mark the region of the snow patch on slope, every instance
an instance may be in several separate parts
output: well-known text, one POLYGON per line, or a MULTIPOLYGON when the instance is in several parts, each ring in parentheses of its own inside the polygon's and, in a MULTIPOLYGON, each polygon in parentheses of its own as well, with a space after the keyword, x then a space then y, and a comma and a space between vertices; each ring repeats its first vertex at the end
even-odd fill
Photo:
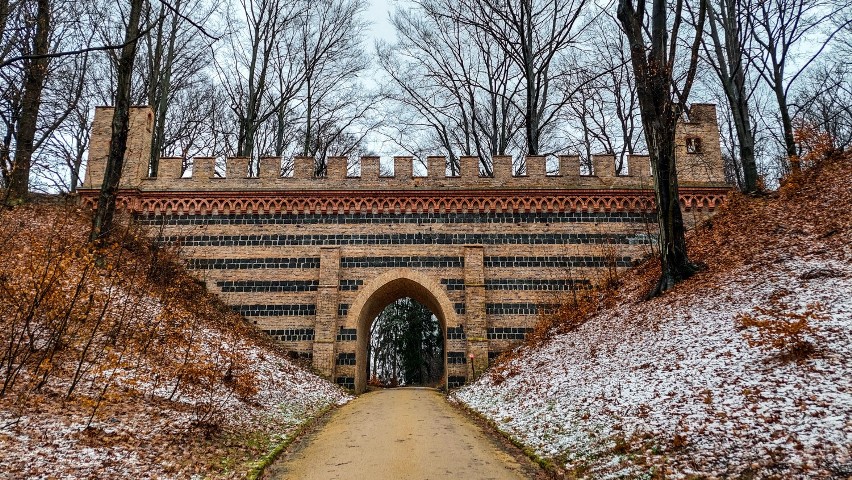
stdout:
POLYGON ((666 298, 639 304, 622 304, 595 317, 574 332, 558 336, 539 348, 530 350, 479 381, 456 392, 453 397, 494 421, 500 429, 535 449, 542 456, 556 459, 570 469, 603 478, 667 472, 673 478, 701 475, 776 477, 800 476, 845 478, 852 473, 852 266, 846 254, 843 259, 789 259, 769 268, 744 267, 726 276, 730 279, 705 291, 666 298), (811 341, 819 349, 812 358, 798 363, 780 361, 777 354, 751 347, 745 337, 751 333, 738 327, 737 315, 753 312, 754 307, 780 299, 790 308, 800 311, 820 305, 824 318, 810 322, 816 327, 811 341), (837 275, 811 277, 807 272, 832 271, 837 275))
MULTIPOLYGON (((293 432, 325 407, 347 403, 352 398, 338 387, 292 364, 275 351, 242 339, 229 339, 233 348, 239 349, 248 360, 248 367, 257 376, 257 392, 250 400, 243 401, 224 388, 198 398, 185 396, 168 400, 172 387, 150 384, 150 377, 136 370, 131 377, 118 372, 117 385, 151 394, 148 400, 105 405, 88 428, 90 410, 71 404, 59 409, 56 401, 44 401, 37 410, 18 411, 13 408, 0 408, 0 478, 130 478, 149 479, 172 478, 243 478, 246 468, 239 459, 228 459, 227 442, 202 442, 190 437, 205 435, 193 425, 198 417, 198 406, 207 403, 216 403, 224 413, 221 429, 228 432, 265 430, 269 445, 258 445, 260 455, 293 432), (235 461, 233 466, 211 473, 210 465, 193 458, 199 451, 212 458, 220 456, 223 461, 235 461)), ((203 327, 198 337, 200 347, 213 353, 230 334, 203 327)), ((247 441, 237 436, 235 443, 247 441)))

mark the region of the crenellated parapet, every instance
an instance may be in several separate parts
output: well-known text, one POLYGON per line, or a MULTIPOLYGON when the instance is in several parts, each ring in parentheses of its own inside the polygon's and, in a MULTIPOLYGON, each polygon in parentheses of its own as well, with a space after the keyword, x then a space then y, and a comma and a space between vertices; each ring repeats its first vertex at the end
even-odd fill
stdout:
MULTIPOLYGON (((133 107, 130 114, 131 122, 125 166, 121 182, 121 188, 161 192, 200 191, 409 190, 595 189, 647 189, 653 186, 648 155, 631 155, 626 158, 627 173, 623 175, 616 173, 616 159, 610 155, 596 155, 591 158, 592 172, 584 175, 579 156, 563 155, 549 158, 544 156, 526 156, 524 175, 514 174, 512 156, 493 156, 491 160, 493 175, 481 175, 479 158, 475 156, 460 157, 460 171, 454 177, 447 174, 447 159, 442 156, 426 157, 426 175, 418 175, 414 168, 414 159, 409 156, 396 156, 388 161, 393 165, 392 174, 382 171, 380 157, 366 156, 358 159, 360 174, 351 176, 348 166, 351 160, 345 157, 329 157, 324 177, 315 176, 316 160, 312 157, 294 156, 289 175, 282 176, 282 158, 264 156, 253 169, 247 156, 219 159, 208 157, 192 158, 190 173, 185 175, 183 170, 184 158, 160 158, 158 176, 149 176, 147 167, 151 142, 151 111, 149 107, 133 107), (558 167, 557 171, 548 171, 548 165, 558 167)), ((692 106, 690 121, 679 125, 677 144, 677 156, 680 184, 686 187, 725 187, 719 140, 719 133, 714 105, 697 104, 692 106)), ((98 107, 95 113, 88 167, 83 189, 97 188, 102 181, 109 143, 112 108, 98 107)))

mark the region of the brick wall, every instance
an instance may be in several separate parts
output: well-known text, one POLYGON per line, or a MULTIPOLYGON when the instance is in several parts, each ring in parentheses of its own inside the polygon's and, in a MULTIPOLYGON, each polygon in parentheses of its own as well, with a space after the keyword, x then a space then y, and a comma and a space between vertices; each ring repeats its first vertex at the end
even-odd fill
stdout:
MULTIPOLYGON (((594 189, 629 188, 649 188, 652 184, 648 156, 635 154, 627 159, 628 175, 616 175, 615 160, 612 156, 593 156, 594 175, 581 175, 579 157, 567 155, 558 157, 559 173, 554 175, 545 174, 546 156, 528 156, 525 160, 527 175, 513 176, 511 157, 493 156, 493 177, 479 176, 478 157, 461 157, 461 174, 454 177, 446 176, 444 157, 427 157, 428 174, 424 177, 413 176, 411 157, 393 157, 394 176, 379 176, 379 157, 364 157, 358 160, 361 174, 355 178, 347 176, 347 157, 333 157, 328 160, 327 177, 314 178, 314 158, 295 157, 292 177, 281 177, 281 158, 267 157, 259 159, 258 176, 248 177, 250 159, 243 157, 225 158, 225 171, 222 177, 214 174, 216 159, 208 157, 191 158, 191 175, 182 178, 182 158, 161 158, 157 177, 149 177, 147 165, 150 153, 152 112, 149 107, 132 107, 125 169, 122 178, 122 187, 161 192, 210 191, 303 190, 349 190, 356 189, 409 190, 527 189, 534 188, 562 189, 569 188, 594 189)), ((685 185, 724 186, 724 180, 715 105, 693 104, 690 121, 679 124, 677 151, 680 180, 685 185), (699 145, 695 151, 689 145, 699 145)), ((110 139, 112 107, 96 107, 89 160, 84 188, 98 187, 101 183, 110 139)))
MULTIPOLYGON (((362 391, 366 378, 366 338, 372 316, 390 301, 410 294, 434 311, 446 333, 446 380, 455 385, 486 369, 489 359, 522 341, 540 317, 577 289, 589 288, 610 269, 622 270, 649 253, 655 229, 647 156, 629 158, 630 176, 615 176, 612 159, 595 159, 596 176, 580 176, 577 157, 561 157, 562 176, 544 175, 544 157, 527 158, 527 177, 511 176, 511 159, 495 158, 495 177, 479 177, 476 157, 464 157, 460 177, 445 177, 440 156, 428 158, 432 171, 425 177, 412 177, 410 157, 396 157, 396 176, 379 178, 377 157, 362 158, 361 178, 345 178, 346 158, 331 159, 328 178, 311 178, 313 159, 297 158, 294 178, 278 177, 277 159, 261 159, 260 178, 246 178, 248 159, 230 159, 226 178, 213 178, 213 159, 196 159, 192 178, 179 178, 180 159, 163 159, 156 180, 145 175, 151 131, 146 132, 147 108, 133 109, 130 147, 121 196, 139 223, 150 227, 160 241, 179 245, 190 269, 229 305, 300 358, 311 358, 318 371, 342 384, 362 391)), ((682 126, 677 158, 682 168, 682 202, 688 224, 702 219, 721 203, 728 188, 723 184, 714 106, 693 106, 693 121, 682 126), (700 150, 686 152, 699 137, 700 150)), ((96 110, 90 165, 82 199, 92 204, 108 142, 108 108, 96 110)))

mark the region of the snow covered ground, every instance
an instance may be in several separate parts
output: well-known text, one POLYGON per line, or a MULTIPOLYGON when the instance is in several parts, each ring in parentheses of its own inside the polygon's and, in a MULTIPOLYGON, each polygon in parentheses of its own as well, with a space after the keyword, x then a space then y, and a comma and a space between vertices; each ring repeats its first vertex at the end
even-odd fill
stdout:
MULTIPOLYGON (((167 390, 159 391, 145 401, 122 401, 105 405, 87 430, 90 409, 76 402, 63 406, 51 395, 34 399, 21 409, 6 405, 0 411, 0 478, 16 479, 29 478, 188 478, 195 474, 202 478, 243 478, 251 462, 262 456, 276 443, 284 439, 324 408, 348 401, 350 397, 337 387, 292 364, 275 352, 249 342, 240 342, 239 347, 250 360, 249 367, 258 375, 257 393, 248 401, 242 401, 223 388, 203 398, 181 398, 176 401, 167 401, 167 390), (196 407, 201 401, 217 403, 226 417, 214 432, 207 432, 194 425, 200 414, 196 407), (246 444, 253 448, 246 452, 246 444)), ((210 333, 203 341, 216 341, 216 337, 210 333)), ((134 388, 146 389, 137 383, 134 388)))
MULTIPOLYGON (((852 244, 847 213, 826 220, 801 217, 753 227, 778 230, 777 243, 763 244, 761 235, 738 239, 726 248, 756 243, 760 253, 735 252, 728 268, 714 265, 660 298, 645 302, 636 295, 638 280, 628 278, 626 288, 635 292, 621 294, 614 307, 604 308, 576 330, 556 335, 538 346, 528 346, 475 383, 457 390, 451 397, 486 416, 505 432, 578 477, 598 478, 852 478, 852 244), (798 360, 768 341, 755 326, 744 327, 743 318, 791 322, 804 315, 809 319, 800 339, 814 347, 814 352, 798 360), (818 228, 823 221, 840 223, 818 228)), ((786 207, 776 205, 745 222, 769 218, 786 207)), ((829 203, 843 200, 828 191, 810 198, 829 203)), ((711 264, 706 244, 700 254, 711 264)), ((849 203, 833 206, 848 211, 849 203)))
POLYGON ((782 477, 822 477, 852 475, 852 370, 852 270, 849 263, 829 260, 790 263, 767 272, 741 272, 751 283, 736 282, 672 303, 659 301, 646 305, 626 305, 595 318, 576 331, 556 337, 541 348, 530 350, 484 379, 455 393, 454 397, 490 418, 502 429, 546 457, 561 459, 570 470, 590 468, 602 477, 666 470, 675 479, 692 475, 782 477), (736 314, 750 312, 754 306, 768 304, 773 294, 797 310, 819 301, 825 318, 815 321, 811 340, 818 348, 812 359, 799 362, 781 362, 774 353, 749 346, 746 331, 737 329, 736 314), (801 273, 828 268, 845 275, 840 278, 798 279, 801 273))

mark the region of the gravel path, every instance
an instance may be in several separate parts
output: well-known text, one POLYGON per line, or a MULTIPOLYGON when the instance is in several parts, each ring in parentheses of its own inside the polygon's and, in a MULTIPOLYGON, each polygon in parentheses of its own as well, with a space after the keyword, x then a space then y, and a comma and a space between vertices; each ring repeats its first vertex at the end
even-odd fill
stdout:
POLYGON ((513 479, 534 478, 538 473, 537 467, 477 425, 451 405, 436 391, 423 388, 402 388, 376 391, 362 395, 333 413, 324 426, 304 439, 286 456, 269 469, 265 478, 310 480, 355 479, 379 480, 384 479, 513 479))

